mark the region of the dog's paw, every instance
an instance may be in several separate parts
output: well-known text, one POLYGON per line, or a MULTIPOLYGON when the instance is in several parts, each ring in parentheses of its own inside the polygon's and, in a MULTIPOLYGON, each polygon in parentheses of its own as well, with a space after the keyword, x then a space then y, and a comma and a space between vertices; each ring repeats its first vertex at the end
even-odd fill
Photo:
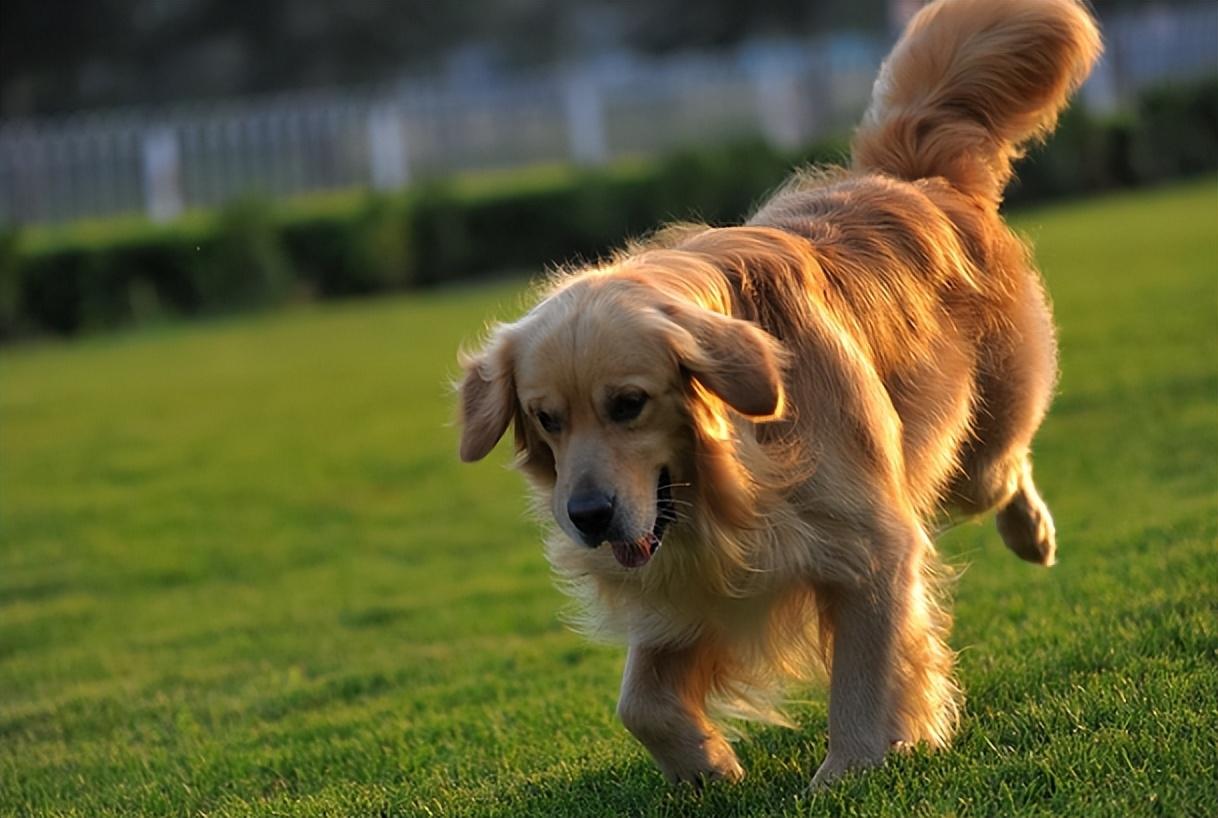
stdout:
POLYGON ((848 772, 874 767, 883 764, 884 755, 852 755, 830 752, 813 776, 809 789, 814 791, 826 788, 848 772))
POLYGON ((700 788, 709 781, 722 780, 737 783, 744 778, 745 773, 730 745, 721 737, 713 737, 703 742, 694 750, 657 760, 667 780, 673 784, 691 783, 695 788, 700 788))
POLYGON ((1024 560, 1046 566, 1052 566, 1056 560, 1056 540, 1054 523, 1048 507, 1034 489, 1026 485, 996 516, 996 525, 1006 545, 1017 555, 1024 560))

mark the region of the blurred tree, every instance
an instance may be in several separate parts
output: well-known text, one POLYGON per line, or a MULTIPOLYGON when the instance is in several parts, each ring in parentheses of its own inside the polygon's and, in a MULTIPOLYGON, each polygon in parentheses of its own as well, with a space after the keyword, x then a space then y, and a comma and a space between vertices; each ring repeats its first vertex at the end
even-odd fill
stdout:
POLYGON ((146 0, 4 0, 0 5, 0 116, 58 112, 89 106, 172 101, 195 97, 279 90, 382 79, 403 68, 428 64, 474 33, 480 2, 447 3, 424 0, 146 0))
POLYGON ((624 0, 620 5, 626 10, 628 42, 642 49, 655 52, 688 47, 713 47, 733 44, 750 35, 807 34, 820 30, 841 27, 882 29, 885 23, 886 0, 856 0, 852 2, 811 3, 806 0, 705 0, 695 5, 685 0, 624 0))
POLYGON ((468 34, 470 17, 477 3, 447 3, 428 0, 324 0, 308 3, 297 0, 257 0, 251 3, 228 0, 196 0, 190 14, 177 21, 175 28, 176 39, 230 40, 239 44, 243 65, 239 75, 240 91, 257 91, 342 82, 355 82, 379 79, 402 65, 428 61, 468 34))
MULTIPOLYGON (((886 29, 888 0, 605 0, 163 0, 0 0, 0 118, 118 105, 158 102, 387 80, 405 73, 505 60, 515 64, 537 64, 622 47, 652 52, 728 46, 753 36, 802 35, 834 28, 886 29)), ((1098 10, 1165 0, 1094 0, 1098 10)))
POLYGON ((79 77, 86 66, 100 66, 113 60, 114 55, 130 52, 134 45, 133 33, 127 23, 127 3, 122 0, 97 0, 86 6, 73 0, 4 0, 0 5, 0 114, 60 108, 56 100, 74 101, 79 98, 79 77))

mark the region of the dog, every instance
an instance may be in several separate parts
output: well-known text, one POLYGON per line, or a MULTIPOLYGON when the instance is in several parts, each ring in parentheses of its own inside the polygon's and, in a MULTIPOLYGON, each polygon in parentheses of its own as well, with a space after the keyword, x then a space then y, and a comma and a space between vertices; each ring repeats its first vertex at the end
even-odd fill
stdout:
POLYGON ((589 268, 558 273, 522 319, 493 327, 479 351, 463 353, 458 402, 461 459, 477 462, 513 427, 517 465, 556 524, 546 552, 561 585, 580 601, 585 630, 629 644, 617 712, 671 781, 739 780, 744 774, 720 721, 724 715, 782 722, 782 685, 825 671, 829 679, 828 751, 812 782, 824 786, 851 769, 877 765, 895 747, 947 745, 958 722, 961 700, 947 638, 950 620, 932 534, 955 521, 996 510, 1000 537, 1022 559, 1051 566, 1056 550, 1053 520, 1033 481, 1028 449, 1056 388, 1057 350, 1050 308, 1027 246, 1005 226, 998 209, 1014 163, 1029 143, 1046 135, 1102 51, 1091 15, 1076 0, 938 0, 917 12, 880 71, 846 168, 798 172, 742 226, 673 225, 589 268))

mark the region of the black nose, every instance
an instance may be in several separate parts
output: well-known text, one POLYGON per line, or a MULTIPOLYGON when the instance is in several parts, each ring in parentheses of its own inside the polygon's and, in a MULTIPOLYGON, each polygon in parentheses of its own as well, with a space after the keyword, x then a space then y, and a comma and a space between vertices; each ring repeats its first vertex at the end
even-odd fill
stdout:
POLYGON ((615 507, 615 499, 599 491, 591 491, 573 495, 568 501, 567 510, 569 518, 591 546, 600 545, 612 521, 615 507))

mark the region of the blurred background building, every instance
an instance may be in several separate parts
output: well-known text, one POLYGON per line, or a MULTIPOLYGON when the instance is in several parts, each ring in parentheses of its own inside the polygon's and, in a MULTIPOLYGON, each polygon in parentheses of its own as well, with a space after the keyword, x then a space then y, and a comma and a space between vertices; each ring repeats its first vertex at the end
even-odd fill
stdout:
MULTIPOLYGON (((789 149, 847 131, 862 109, 878 64, 902 23, 920 4, 915 1, 715 0, 694 5, 673 0, 470 0, 442 3, 413 0, 102 0, 6 0, 0 7, 0 224, 35 224, 140 212, 160 221, 250 195, 271 199, 349 188, 395 189, 417 181, 503 168, 560 163, 597 164, 731 139, 758 138, 789 149)), ((1116 111, 1148 85, 1218 72, 1218 5, 1210 0, 1166 3, 1096 2, 1108 47, 1103 62, 1084 90, 1084 105, 1099 113, 1116 111)))

